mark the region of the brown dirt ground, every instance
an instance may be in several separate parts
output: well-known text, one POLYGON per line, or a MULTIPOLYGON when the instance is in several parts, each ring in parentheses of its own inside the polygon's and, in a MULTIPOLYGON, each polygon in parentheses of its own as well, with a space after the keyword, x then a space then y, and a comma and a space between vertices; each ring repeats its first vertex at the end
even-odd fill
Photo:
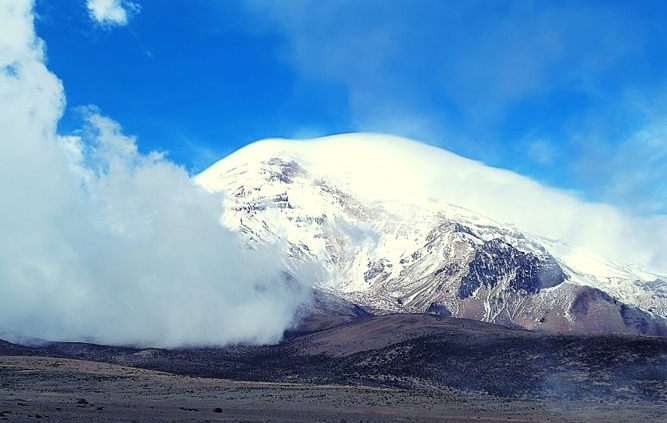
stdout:
POLYGON ((0 356, 0 421, 19 422, 197 422, 487 422, 580 422, 584 423, 621 422, 667 422, 667 407, 663 404, 637 403, 610 403, 587 401, 545 401, 498 398, 490 395, 439 390, 411 391, 379 388, 231 381, 227 380, 194 378, 101 363, 53 358, 0 356))

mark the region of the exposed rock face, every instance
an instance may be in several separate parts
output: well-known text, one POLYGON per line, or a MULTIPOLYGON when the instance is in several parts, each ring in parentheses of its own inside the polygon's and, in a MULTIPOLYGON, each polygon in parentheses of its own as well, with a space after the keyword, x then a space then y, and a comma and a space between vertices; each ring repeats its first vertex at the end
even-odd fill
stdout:
POLYGON ((404 201, 368 201, 355 194, 350 186, 309 163, 308 157, 288 150, 266 148, 241 161, 233 156, 218 163, 197 178, 208 189, 228 193, 221 223, 241 232, 249 249, 271 244, 283 251, 285 270, 296 272, 305 263, 317 263, 323 270, 313 281, 318 289, 376 314, 395 312, 423 312, 469 318, 514 327, 552 331, 598 333, 667 333, 667 283, 662 278, 647 280, 611 263, 603 263, 612 275, 583 273, 565 257, 557 255, 553 243, 521 232, 509 225, 499 223, 471 211, 437 201, 415 198, 404 201))
POLYGON ((510 280, 508 287, 513 290, 534 294, 539 292, 543 288, 553 287, 565 281, 567 277, 554 258, 550 256, 541 258, 531 253, 525 253, 518 250, 511 245, 499 239, 494 239, 485 243, 475 252, 475 256, 469 264, 469 273, 461 281, 459 292, 459 297, 463 299, 471 297, 482 285, 487 288, 492 288, 505 278, 510 280))

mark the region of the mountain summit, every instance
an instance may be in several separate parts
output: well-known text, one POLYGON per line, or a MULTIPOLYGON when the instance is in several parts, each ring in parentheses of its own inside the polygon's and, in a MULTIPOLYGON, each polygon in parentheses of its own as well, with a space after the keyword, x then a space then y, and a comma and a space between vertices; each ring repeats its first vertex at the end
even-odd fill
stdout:
MULTIPOLYGON (((401 138, 369 134, 350 134, 305 141, 265 140, 247 146, 203 171, 196 179, 207 190, 226 193, 221 224, 240 232, 249 249, 269 245, 281 250, 286 270, 293 271, 305 263, 317 262, 324 271, 315 283, 316 290, 355 304, 372 313, 425 312, 474 319, 508 326, 557 332, 667 334, 667 278, 570 243, 586 233, 596 217, 578 216, 568 239, 555 236, 570 224, 566 218, 596 208, 511 172, 492 168, 434 147, 401 138)), ((601 220, 610 212, 600 205, 601 220)), ((603 221, 595 226, 603 228, 599 238, 605 238, 603 221)))

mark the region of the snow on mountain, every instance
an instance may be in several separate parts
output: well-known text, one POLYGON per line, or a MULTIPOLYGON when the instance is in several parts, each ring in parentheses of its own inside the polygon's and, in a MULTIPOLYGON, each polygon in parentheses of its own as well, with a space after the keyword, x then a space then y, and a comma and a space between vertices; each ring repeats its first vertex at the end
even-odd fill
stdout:
POLYGON ((217 163, 196 177, 198 182, 208 190, 227 193, 221 223, 242 233, 248 248, 272 245, 284 251, 286 269, 296 271, 303 263, 318 262, 324 270, 316 284, 317 288, 376 313, 403 311, 448 314, 506 325, 557 331, 642 333, 667 334, 667 278, 609 259, 551 237, 572 214, 582 211, 572 206, 577 201, 510 172, 492 168, 433 147, 400 138, 378 135, 352 134, 305 141, 268 140, 251 144, 217 163), (515 216, 523 231, 485 216, 511 221, 505 217, 515 216), (535 213, 535 203, 548 208, 549 212, 535 213), (538 228, 543 235, 530 235, 538 228))

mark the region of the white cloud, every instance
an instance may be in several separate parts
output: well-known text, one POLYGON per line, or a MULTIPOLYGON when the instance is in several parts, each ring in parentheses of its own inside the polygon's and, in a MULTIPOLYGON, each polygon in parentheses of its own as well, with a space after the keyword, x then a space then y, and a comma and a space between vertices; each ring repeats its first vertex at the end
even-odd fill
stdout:
POLYGON ((140 12, 140 6, 136 3, 126 0, 87 0, 87 8, 92 19, 101 24, 106 25, 118 25, 123 26, 127 24, 129 15, 130 15, 140 12))
MULTIPOLYGON (((348 134, 310 140, 289 142, 272 140, 258 143, 241 150, 229 159, 243 162, 257 158, 256 152, 266 152, 265 148, 276 157, 282 151, 292 152, 297 158, 301 157, 308 167, 330 177, 344 188, 369 201, 412 202, 419 205, 431 199, 476 211, 497 221, 514 225, 524 231, 577 246, 622 263, 636 263, 641 268, 667 275, 667 216, 631 216, 610 205, 586 202, 564 192, 550 188, 510 171, 490 167, 437 148, 395 136, 372 134, 348 134)), ((206 178, 206 171, 199 177, 206 178)))
POLYGON ((193 183, 186 171, 157 153, 143 154, 138 151, 135 138, 124 135, 120 125, 93 108, 83 109, 85 124, 78 132, 62 138, 56 134, 56 125, 62 113, 65 99, 62 84, 44 65, 43 43, 35 37, 31 1, 0 1, 0 27, 12 30, 0 38, 0 193, 0 337, 37 337, 55 340, 91 340, 99 342, 168 346, 277 341, 293 320, 296 308, 308 297, 307 285, 285 277, 272 251, 244 251, 237 247, 237 236, 219 225, 220 198, 205 192, 193 183))

